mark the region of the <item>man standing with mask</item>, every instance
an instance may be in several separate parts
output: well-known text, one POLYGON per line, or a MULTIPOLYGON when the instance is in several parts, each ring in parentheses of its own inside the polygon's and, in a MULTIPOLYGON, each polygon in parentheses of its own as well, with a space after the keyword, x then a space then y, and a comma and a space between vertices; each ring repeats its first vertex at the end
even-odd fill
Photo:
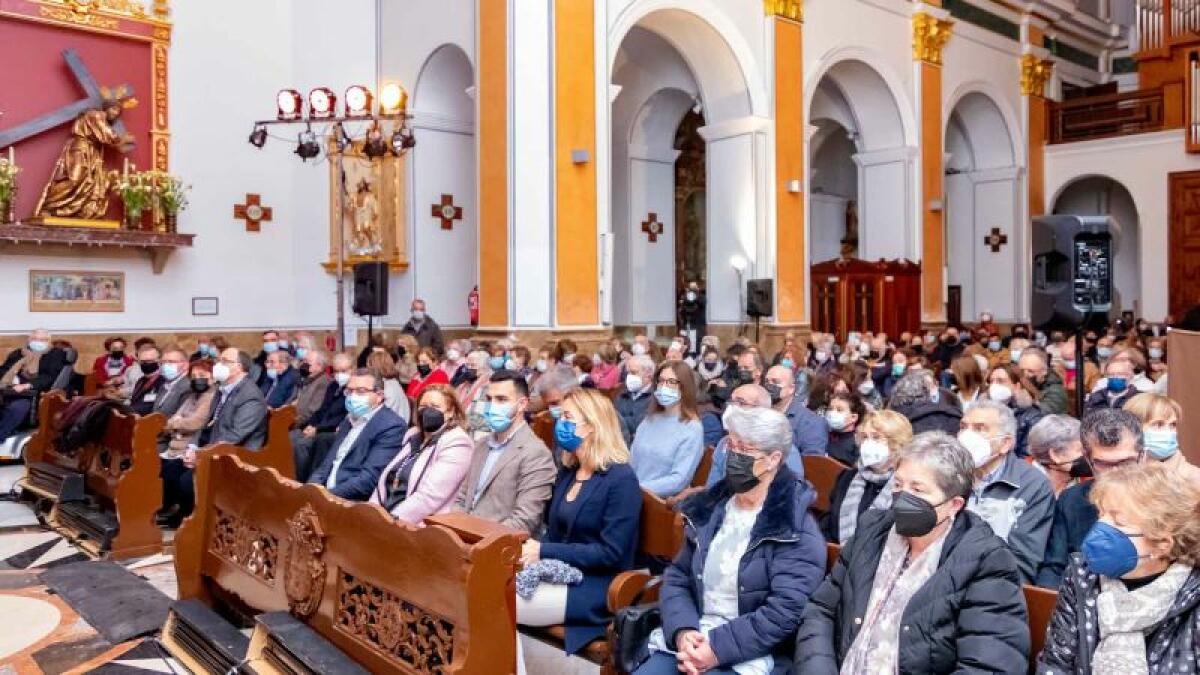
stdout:
POLYGON ((345 388, 345 406, 348 416, 339 426, 333 444, 334 451, 328 454, 307 482, 325 486, 334 496, 353 501, 366 501, 374 490, 384 469, 400 451, 406 425, 400 417, 384 405, 383 381, 369 370, 360 369, 353 372, 345 388))
POLYGON ((1032 583, 1044 555, 1053 517, 1054 494, 1047 478, 1036 469, 1013 454, 1017 430, 1016 417, 1008 406, 988 400, 981 400, 963 415, 958 441, 971 453, 975 468, 975 484, 966 506, 989 524, 996 535, 1007 542, 1016 559, 1024 583, 1032 583))
POLYGON ((455 509, 534 535, 541 526, 546 505, 551 497, 556 475, 556 468, 551 452, 525 422, 524 416, 529 404, 528 386, 521 374, 508 370, 493 371, 486 389, 484 415, 491 433, 476 443, 464 483, 455 505, 455 509))
MULTIPOLYGON (((678 325, 680 330, 687 338, 692 350, 696 349, 705 335, 706 329, 706 298, 697 281, 693 280, 689 283, 678 304, 678 325)), ((684 356, 695 355, 694 351, 684 356)))
POLYGON ((787 416, 793 432, 793 442, 801 455, 827 455, 829 432, 827 423, 823 418, 807 408, 803 401, 796 397, 795 379, 791 369, 781 366, 775 366, 768 370, 764 386, 770 396, 773 408, 787 416))
POLYGON ((413 336, 420 347, 432 347, 440 356, 444 351, 444 341, 440 327, 437 322, 426 314, 426 304, 424 300, 417 298, 411 302, 411 316, 400 332, 413 336))

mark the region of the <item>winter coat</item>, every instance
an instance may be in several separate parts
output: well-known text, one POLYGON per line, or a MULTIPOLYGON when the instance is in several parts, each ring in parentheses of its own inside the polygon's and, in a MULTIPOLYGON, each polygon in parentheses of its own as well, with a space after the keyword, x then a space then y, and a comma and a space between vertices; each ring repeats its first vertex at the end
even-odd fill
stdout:
MULTIPOLYGON (((931 675, 977 671, 1023 675, 1028 671, 1030 637, 1018 565, 1005 543, 976 515, 964 510, 957 515, 944 544, 936 572, 915 594, 903 611, 898 661, 899 674, 931 675)), ((836 675, 859 632, 867 609, 876 572, 894 517, 891 510, 870 511, 861 518, 855 536, 845 544, 834 569, 806 606, 796 642, 795 664, 797 674, 836 675)))
MULTIPOLYGON (((799 623, 804 606, 823 578, 826 566, 826 546, 813 516, 806 511, 817 496, 812 488, 784 466, 775 476, 751 531, 750 542, 738 565, 738 618, 713 629, 707 636, 722 668, 770 654, 775 655, 775 673, 791 672, 791 638, 799 623)), ((684 501, 680 509, 685 519, 685 543, 672 564, 665 570, 660 598, 664 637, 670 646, 682 630, 698 630, 704 610, 704 570, 711 543, 722 525, 732 494, 724 481, 684 501)))
POLYGON ((1029 455, 1028 444, 1028 434, 1032 427, 1046 415, 1035 401, 1031 405, 1023 406, 1017 403, 1015 396, 1008 404, 1016 419, 1018 426, 1017 436, 1013 452, 1019 457, 1025 457, 1029 455))
MULTIPOLYGON (((1068 567, 1047 632, 1044 650, 1038 661, 1038 672, 1046 675, 1087 674, 1092 672, 1092 657, 1100 641, 1096 607, 1101 588, 1099 576, 1087 569, 1080 554, 1074 554, 1068 567)), ((1166 617, 1146 633, 1147 659, 1150 675, 1200 672, 1200 568, 1195 568, 1182 587, 1166 617)))
POLYGON ((894 411, 903 415, 910 421, 914 435, 924 432, 936 430, 945 432, 951 435, 956 435, 959 431, 962 414, 961 408, 943 392, 937 403, 930 401, 909 405, 904 405, 893 407, 894 411))
POLYGON ((1045 414, 1067 414, 1068 400, 1066 390, 1063 384, 1063 379, 1057 371, 1050 370, 1043 381, 1038 385, 1039 391, 1039 406, 1045 414))

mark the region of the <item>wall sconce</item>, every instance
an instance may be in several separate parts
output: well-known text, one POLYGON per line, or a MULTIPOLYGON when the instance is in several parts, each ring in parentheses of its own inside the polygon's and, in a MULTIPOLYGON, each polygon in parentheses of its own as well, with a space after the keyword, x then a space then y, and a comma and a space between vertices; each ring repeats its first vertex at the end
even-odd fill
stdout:
POLYGON ((787 182, 787 189, 789 193, 797 194, 802 192, 802 181, 798 179, 792 179, 787 182))
POLYGON ((578 165, 588 163, 590 160, 590 152, 586 149, 573 149, 571 153, 571 158, 573 163, 578 165))
POLYGON ((944 204, 942 200, 938 200, 930 200, 927 205, 927 209, 932 212, 940 212, 944 209, 944 204))

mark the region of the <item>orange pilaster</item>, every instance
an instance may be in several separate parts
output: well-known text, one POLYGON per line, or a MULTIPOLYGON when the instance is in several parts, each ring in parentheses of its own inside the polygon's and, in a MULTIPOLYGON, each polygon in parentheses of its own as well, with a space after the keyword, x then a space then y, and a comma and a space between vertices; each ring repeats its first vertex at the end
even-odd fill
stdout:
POLYGON ((555 137, 554 160, 555 175, 556 289, 556 323, 561 326, 585 326, 599 324, 599 279, 597 233, 595 70, 594 2, 578 0, 556 0, 554 7, 555 47, 554 70, 555 92, 555 137), (576 150, 587 151, 587 161, 575 163, 571 154, 576 150))
POLYGON ((803 143, 804 139, 802 25, 800 21, 774 16, 774 40, 776 147, 776 273, 778 288, 777 322, 782 323, 799 323, 806 319, 805 213, 803 195, 788 189, 788 182, 803 179, 805 168, 803 143))
POLYGON ((477 100, 478 118, 479 211, 478 226, 479 262, 480 327, 506 327, 508 323, 509 238, 508 205, 508 89, 507 73, 508 11, 506 0, 478 0, 477 13, 479 23, 477 100))
POLYGON ((944 155, 942 129, 942 75, 941 66, 921 61, 921 144, 923 213, 922 224, 922 321, 927 322, 945 322, 944 286, 945 249, 943 217, 945 207, 931 208, 933 202, 944 203, 944 155))

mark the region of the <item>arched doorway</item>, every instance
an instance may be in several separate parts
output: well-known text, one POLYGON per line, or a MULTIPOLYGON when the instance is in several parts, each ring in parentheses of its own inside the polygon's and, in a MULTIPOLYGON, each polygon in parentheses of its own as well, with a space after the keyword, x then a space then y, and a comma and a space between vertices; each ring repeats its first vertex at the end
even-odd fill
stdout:
POLYGON ((468 92, 474 85, 473 69, 468 57, 458 46, 447 44, 434 50, 423 65, 413 96, 413 123, 420 140, 410 155, 411 204, 409 204, 414 295, 424 299, 444 326, 470 326, 466 297, 478 281, 478 249, 474 123, 475 104, 468 92), (431 206, 442 203, 444 195, 450 197, 454 206, 463 208, 461 220, 453 220, 447 229, 440 220, 431 217, 431 206), (438 261, 455 261, 455 274, 448 274, 438 261))
POLYGON ((812 262, 821 262, 842 255, 869 260, 906 258, 914 261, 919 258, 912 203, 912 150, 899 103, 885 79, 868 63, 854 58, 838 61, 824 72, 811 96, 809 120, 813 130, 809 145, 809 237, 812 262))
POLYGON ((725 36, 699 15, 680 9, 657 9, 637 19, 617 40, 611 68, 611 220, 612 234, 611 323, 616 327, 675 325, 677 300, 683 284, 696 279, 707 289, 709 323, 741 322, 741 287, 737 273, 728 263, 732 255, 741 255, 755 265, 760 241, 759 228, 765 221, 755 186, 765 169, 755 148, 763 129, 750 124, 757 105, 743 68, 725 36))
MULTIPOLYGON (((1142 315, 1141 299, 1139 235, 1140 227, 1138 210, 1135 201, 1127 188, 1117 181, 1105 176, 1085 176, 1071 181, 1061 190, 1055 199, 1052 213, 1056 215, 1106 215, 1112 217, 1114 302, 1112 316, 1119 316, 1120 311, 1133 311, 1136 317, 1142 315)), ((1165 258, 1160 264, 1166 265, 1165 258)))
POLYGON ((1021 256, 1024 228, 1020 228, 1020 183, 1011 131, 999 107, 991 97, 979 92, 971 92, 962 97, 954 106, 949 117, 945 138, 945 227, 947 283, 960 289, 961 307, 950 309, 950 315, 959 314, 964 321, 971 321, 982 312, 991 312, 999 321, 1014 321, 1020 318, 1022 281, 1028 268, 1021 256))

